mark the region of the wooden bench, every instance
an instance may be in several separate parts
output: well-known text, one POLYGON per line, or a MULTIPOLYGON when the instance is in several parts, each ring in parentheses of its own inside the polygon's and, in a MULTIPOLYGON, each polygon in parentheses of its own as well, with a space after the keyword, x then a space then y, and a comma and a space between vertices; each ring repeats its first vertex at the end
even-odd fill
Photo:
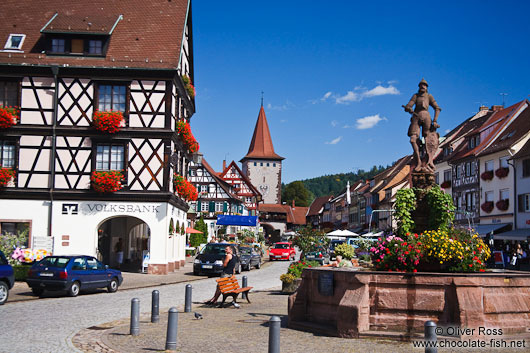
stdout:
POLYGON ((248 296, 248 292, 254 287, 247 287, 241 288, 235 276, 230 277, 221 278, 216 280, 218 282, 219 288, 223 297, 222 301, 219 307, 223 307, 223 305, 227 297, 230 296, 233 298, 233 302, 236 303, 237 298, 240 293, 244 293, 249 304, 250 302, 248 296))

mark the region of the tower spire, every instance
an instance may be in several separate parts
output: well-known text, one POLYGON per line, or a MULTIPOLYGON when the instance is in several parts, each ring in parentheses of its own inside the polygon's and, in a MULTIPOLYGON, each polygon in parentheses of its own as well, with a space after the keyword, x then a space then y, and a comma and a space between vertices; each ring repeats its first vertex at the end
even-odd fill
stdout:
POLYGON ((263 107, 264 97, 264 93, 265 92, 261 91, 261 107, 263 107))

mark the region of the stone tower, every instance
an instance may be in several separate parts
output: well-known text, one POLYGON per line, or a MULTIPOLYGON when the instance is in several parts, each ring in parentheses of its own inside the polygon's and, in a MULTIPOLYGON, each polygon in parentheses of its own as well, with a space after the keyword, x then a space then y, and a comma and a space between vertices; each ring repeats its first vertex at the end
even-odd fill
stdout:
POLYGON ((263 105, 261 106, 248 152, 240 161, 242 164, 242 170, 257 189, 262 194, 263 202, 267 204, 281 204, 281 171, 283 158, 275 153, 263 105))

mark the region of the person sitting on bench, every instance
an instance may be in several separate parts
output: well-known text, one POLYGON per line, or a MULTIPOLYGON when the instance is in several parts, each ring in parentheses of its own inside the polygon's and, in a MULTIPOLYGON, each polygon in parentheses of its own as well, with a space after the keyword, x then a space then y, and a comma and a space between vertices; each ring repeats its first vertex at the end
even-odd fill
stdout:
MULTIPOLYGON (((232 254, 233 250, 232 250, 231 246, 226 246, 225 250, 226 254, 223 263, 223 271, 221 274, 221 278, 233 276, 235 268, 236 260, 232 254)), ((205 304, 215 304, 221 293, 219 285, 217 285, 215 294, 211 299, 205 302, 205 304)))

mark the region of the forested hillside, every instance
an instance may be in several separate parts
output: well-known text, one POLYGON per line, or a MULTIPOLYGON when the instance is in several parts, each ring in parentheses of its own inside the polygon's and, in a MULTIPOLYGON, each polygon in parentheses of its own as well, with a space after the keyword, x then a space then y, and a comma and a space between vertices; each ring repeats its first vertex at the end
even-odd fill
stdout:
POLYGON ((368 172, 361 169, 354 173, 343 173, 331 175, 326 175, 319 177, 303 180, 301 181, 307 189, 316 197, 314 198, 327 195, 337 195, 346 186, 348 179, 351 184, 359 180, 368 180, 388 167, 381 166, 373 166, 368 172))

